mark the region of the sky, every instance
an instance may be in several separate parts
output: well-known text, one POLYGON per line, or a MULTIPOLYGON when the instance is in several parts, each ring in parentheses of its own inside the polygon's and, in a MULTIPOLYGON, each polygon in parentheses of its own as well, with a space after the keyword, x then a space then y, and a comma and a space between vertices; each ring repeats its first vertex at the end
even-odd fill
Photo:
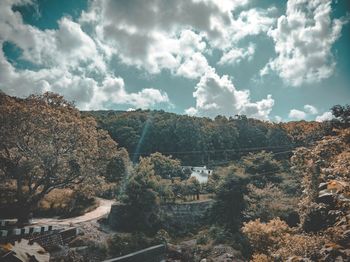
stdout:
POLYGON ((219 0, 59 0, 0 0, 0 89, 7 94, 22 97, 49 91, 61 94, 69 101, 74 101, 80 110, 116 110, 155 109, 190 115, 213 117, 217 115, 231 116, 242 114, 263 120, 274 121, 310 120, 323 121, 331 118, 330 108, 336 104, 350 104, 350 2, 346 0, 219 0))

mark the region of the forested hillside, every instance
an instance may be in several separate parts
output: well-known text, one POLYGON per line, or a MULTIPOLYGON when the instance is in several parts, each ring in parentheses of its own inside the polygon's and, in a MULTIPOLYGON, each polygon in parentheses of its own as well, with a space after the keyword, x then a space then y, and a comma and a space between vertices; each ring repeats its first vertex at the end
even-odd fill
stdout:
POLYGON ((150 153, 157 152, 173 156, 181 160, 185 165, 206 164, 220 164, 237 159, 249 152, 265 150, 276 152, 286 152, 280 156, 289 156, 293 147, 310 145, 324 136, 331 133, 330 123, 308 122, 304 121, 284 123, 274 123, 248 118, 244 115, 227 118, 223 116, 218 116, 214 119, 202 117, 192 117, 184 115, 179 115, 162 111, 137 110, 132 112, 112 111, 91 111, 82 113, 95 117, 100 128, 107 130, 112 138, 128 151, 131 159, 135 161, 141 156, 149 155, 150 153))
MULTIPOLYGON (((265 122, 240 116, 229 118, 219 116, 214 119, 179 115, 158 111, 138 111, 129 112, 113 111, 81 112, 61 96, 51 93, 30 96, 24 99, 13 97, 0 93, 0 142, 0 218, 17 218, 16 229, 21 229, 29 223, 32 216, 77 216, 95 208, 101 198, 115 204, 108 220, 74 225, 83 229, 84 235, 78 236, 64 247, 67 252, 72 251, 74 255, 62 259, 49 249, 59 261, 99 261, 133 252, 153 245, 164 244, 167 248, 164 254, 168 261, 253 261, 258 262, 281 261, 346 261, 350 255, 349 191, 349 138, 350 106, 333 106, 332 111, 335 118, 331 121, 321 123, 304 121, 284 123, 265 122), (197 180, 190 169, 181 165, 198 165, 209 164, 211 172, 206 181, 197 180), (72 250, 81 246, 89 248, 83 254, 72 250)), ((6 245, 0 252, 7 254, 8 250, 6 245)))

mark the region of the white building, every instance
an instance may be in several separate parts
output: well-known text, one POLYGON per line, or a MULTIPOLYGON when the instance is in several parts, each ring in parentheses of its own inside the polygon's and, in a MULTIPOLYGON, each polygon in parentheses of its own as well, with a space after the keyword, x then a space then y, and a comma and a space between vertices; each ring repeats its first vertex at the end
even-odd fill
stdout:
POLYGON ((208 170, 206 166, 200 167, 188 166, 184 166, 181 168, 191 170, 191 174, 190 177, 194 177, 201 183, 206 183, 208 180, 209 175, 211 175, 213 171, 209 169, 208 170))

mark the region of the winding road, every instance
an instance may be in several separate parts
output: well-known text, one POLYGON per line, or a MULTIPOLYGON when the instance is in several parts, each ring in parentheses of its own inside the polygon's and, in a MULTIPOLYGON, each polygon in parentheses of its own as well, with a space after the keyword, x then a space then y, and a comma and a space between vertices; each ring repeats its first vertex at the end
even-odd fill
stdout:
POLYGON ((114 200, 110 200, 99 198, 98 197, 99 205, 95 210, 94 210, 84 214, 84 215, 76 217, 62 219, 56 218, 36 218, 32 220, 33 225, 34 224, 55 225, 66 225, 77 224, 90 221, 93 220, 97 220, 107 215, 110 211, 112 204, 116 203, 116 201, 114 200))

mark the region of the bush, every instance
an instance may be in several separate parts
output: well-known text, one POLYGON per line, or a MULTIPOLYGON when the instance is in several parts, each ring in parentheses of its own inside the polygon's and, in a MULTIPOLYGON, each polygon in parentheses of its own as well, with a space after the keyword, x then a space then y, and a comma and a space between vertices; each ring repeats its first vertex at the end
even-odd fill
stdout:
POLYGON ((123 234, 117 233, 107 240, 108 250, 109 254, 112 256, 121 256, 127 254, 161 243, 161 241, 160 241, 155 238, 150 238, 146 237, 143 233, 136 232, 138 233, 134 233, 128 234, 130 233, 123 234))
POLYGON ((260 253, 265 254, 269 254, 274 250, 278 249, 278 246, 281 242, 287 233, 289 233, 291 230, 285 222, 278 218, 274 219, 267 223, 261 223, 259 218, 255 220, 244 224, 242 228, 242 232, 247 236, 254 251, 260 253))
POLYGON ((267 223, 261 223, 259 219, 244 224, 242 231, 248 238, 254 251, 254 255, 252 261, 271 261, 270 257, 284 261, 291 257, 296 257, 309 258, 318 261, 320 251, 325 242, 325 238, 317 235, 297 234, 297 232, 289 228, 287 224, 279 219, 274 219, 267 223))
POLYGON ((48 194, 39 202, 37 210, 35 211, 35 215, 40 216, 60 216, 67 217, 80 215, 93 209, 96 207, 97 203, 94 198, 88 198, 81 194, 74 191, 70 189, 54 189, 48 194))
POLYGON ((251 184, 247 186, 248 192, 245 196, 245 200, 247 204, 247 208, 245 209, 244 214, 249 220, 259 218, 261 221, 266 222, 274 218, 281 217, 279 218, 287 219, 291 213, 297 213, 297 207, 298 199, 287 195, 278 187, 270 183, 268 183, 265 187, 261 188, 256 187, 251 184))
POLYGON ((207 233, 206 232, 202 232, 199 234, 198 235, 196 239, 196 244, 199 245, 204 245, 208 243, 209 241, 209 237, 207 233))

